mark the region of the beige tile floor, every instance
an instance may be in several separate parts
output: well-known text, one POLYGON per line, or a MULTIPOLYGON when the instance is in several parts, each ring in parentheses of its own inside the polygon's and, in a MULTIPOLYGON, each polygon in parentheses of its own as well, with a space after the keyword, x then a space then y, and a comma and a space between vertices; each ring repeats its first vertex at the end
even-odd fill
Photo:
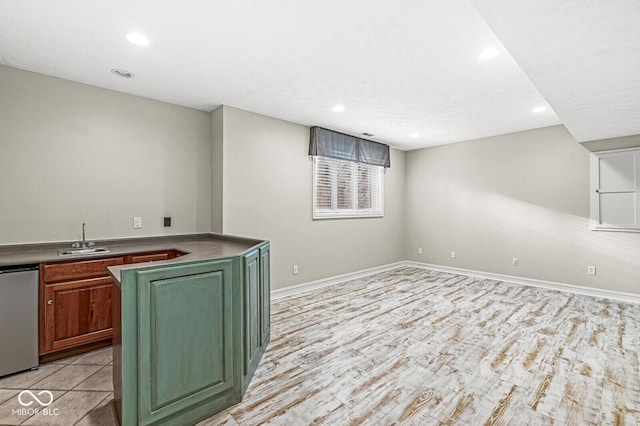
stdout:
POLYGON ((17 374, 0 379, 0 425, 54 425, 69 426, 73 425, 86 426, 93 425, 98 426, 117 425, 112 402, 113 398, 112 371, 112 348, 105 348, 85 354, 61 360, 41 366, 38 370, 17 374), (13 410, 23 408, 18 402, 18 394, 23 390, 30 390, 37 395, 36 391, 49 390, 54 395, 53 403, 47 407, 48 415, 41 410, 37 415, 17 413, 13 410))
MULTIPOLYGON (((242 403, 202 422, 199 426, 228 425, 452 425, 637 425, 640 417, 640 375, 639 370, 640 306, 499 282, 413 268, 402 268, 273 302, 272 307, 272 341, 242 403)), ((39 370, 0 379, 0 424, 115 425, 111 379, 111 351, 106 349, 44 366, 39 370), (20 389, 51 389, 61 416, 54 418, 11 416, 20 389)))

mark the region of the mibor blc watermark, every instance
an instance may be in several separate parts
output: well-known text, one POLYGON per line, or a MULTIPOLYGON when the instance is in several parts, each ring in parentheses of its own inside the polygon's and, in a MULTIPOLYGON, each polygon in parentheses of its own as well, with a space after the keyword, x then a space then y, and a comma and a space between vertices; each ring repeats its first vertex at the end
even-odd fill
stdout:
POLYGON ((51 409, 47 407, 53 403, 54 398, 52 393, 47 390, 43 390, 36 393, 28 390, 23 390, 18 395, 18 401, 22 408, 12 409, 12 415, 31 416, 36 415, 51 416, 55 416, 59 415, 59 409, 57 408, 51 409))

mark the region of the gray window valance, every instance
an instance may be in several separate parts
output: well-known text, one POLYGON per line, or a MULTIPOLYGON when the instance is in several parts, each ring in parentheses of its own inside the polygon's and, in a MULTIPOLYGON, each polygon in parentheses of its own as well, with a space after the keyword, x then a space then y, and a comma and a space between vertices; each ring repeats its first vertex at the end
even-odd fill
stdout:
POLYGON ((356 137, 315 126, 310 128, 310 134, 309 155, 314 156, 321 156, 362 163, 380 166, 390 168, 390 157, 389 146, 384 144, 356 137))

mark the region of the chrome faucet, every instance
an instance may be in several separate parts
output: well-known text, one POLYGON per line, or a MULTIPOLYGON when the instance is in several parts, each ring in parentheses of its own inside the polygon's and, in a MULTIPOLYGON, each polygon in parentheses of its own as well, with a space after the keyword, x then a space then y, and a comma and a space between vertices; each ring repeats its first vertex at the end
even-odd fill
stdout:
POLYGON ((72 246, 73 249, 82 249, 93 248, 96 244, 92 242, 86 242, 86 223, 82 223, 82 244, 78 243, 73 243, 72 246))

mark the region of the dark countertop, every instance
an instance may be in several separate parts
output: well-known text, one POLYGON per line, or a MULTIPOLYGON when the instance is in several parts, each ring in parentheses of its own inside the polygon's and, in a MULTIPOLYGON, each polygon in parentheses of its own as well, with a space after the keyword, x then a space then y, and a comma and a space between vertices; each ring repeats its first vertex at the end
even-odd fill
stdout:
MULTIPOLYGON (((177 263, 237 256, 245 252, 251 248, 264 242, 260 240, 211 233, 199 234, 137 238, 113 240, 94 240, 97 247, 107 247, 111 252, 98 254, 58 256, 58 250, 70 247, 71 242, 50 243, 0 246, 0 266, 6 266, 35 264, 47 262, 57 262, 107 258, 139 253, 172 250, 177 250, 188 254, 172 259, 153 263, 177 263)), ((109 269, 115 280, 119 282, 121 270, 149 265, 131 264, 111 267, 109 269)))

